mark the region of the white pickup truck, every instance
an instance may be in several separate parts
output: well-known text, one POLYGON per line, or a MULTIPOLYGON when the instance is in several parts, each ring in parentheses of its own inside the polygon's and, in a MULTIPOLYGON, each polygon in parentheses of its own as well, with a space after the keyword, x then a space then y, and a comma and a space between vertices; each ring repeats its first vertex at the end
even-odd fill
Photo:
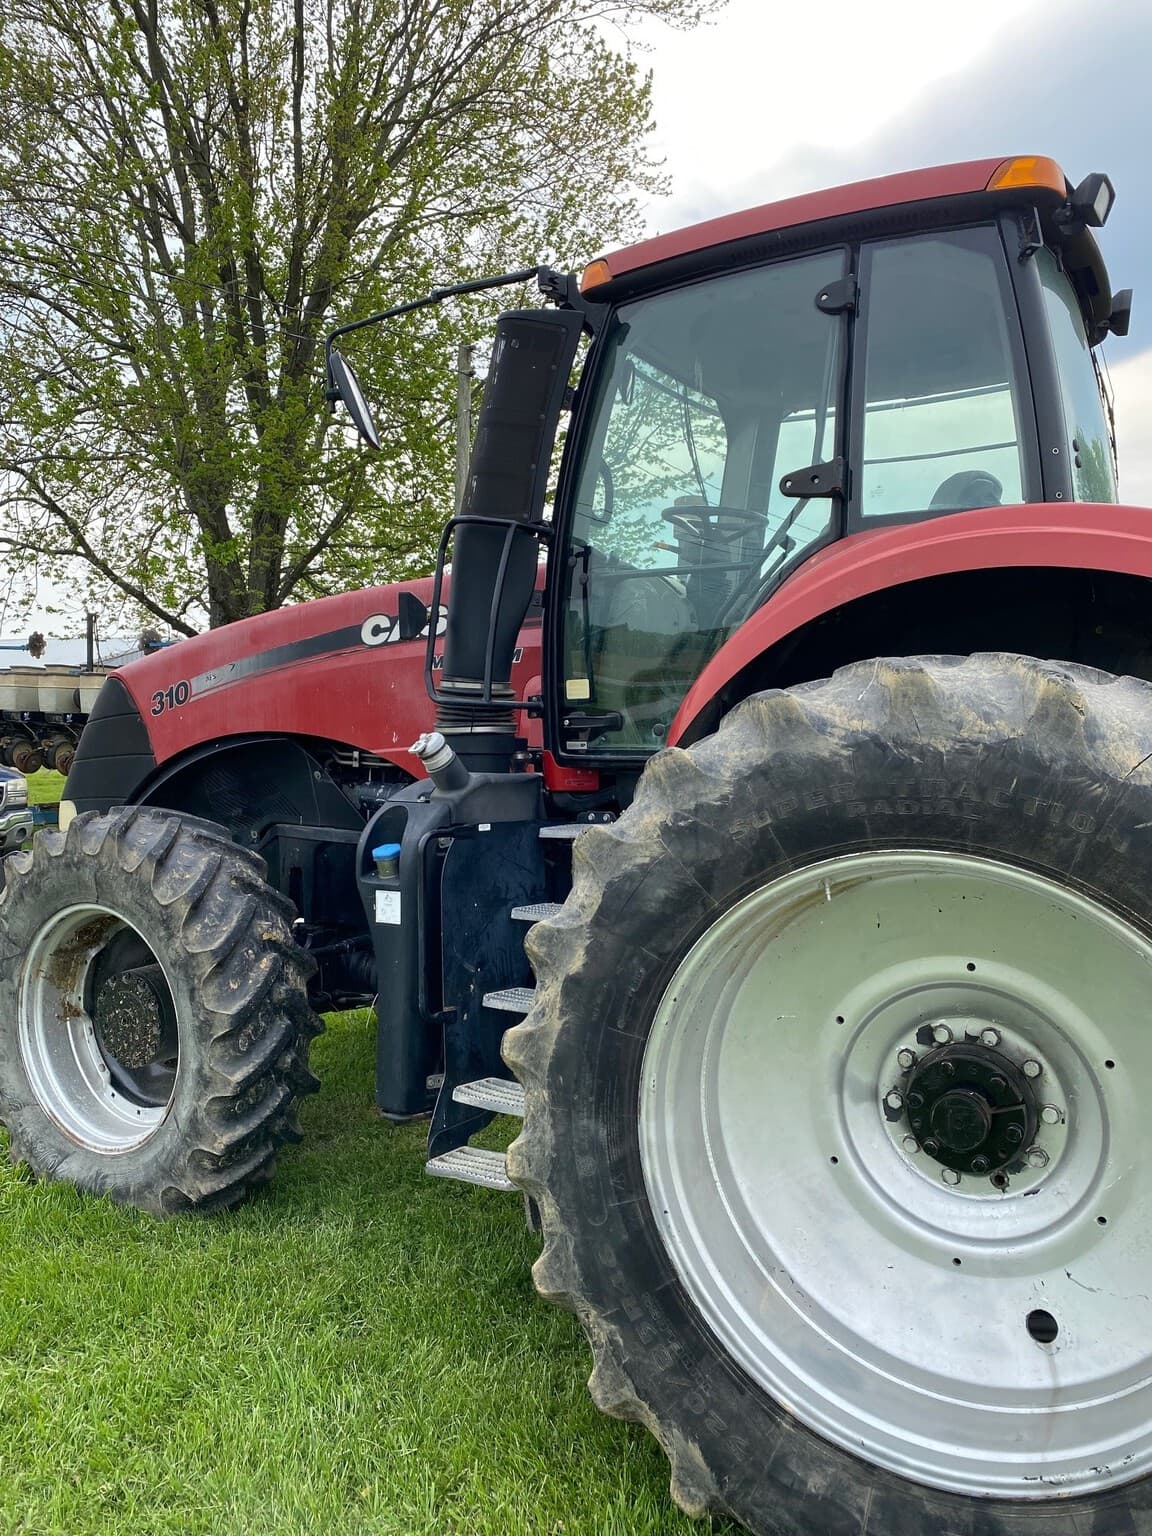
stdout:
POLYGON ((18 848, 32 835, 33 817, 28 805, 28 782, 22 774, 11 768, 0 766, 0 858, 18 848))

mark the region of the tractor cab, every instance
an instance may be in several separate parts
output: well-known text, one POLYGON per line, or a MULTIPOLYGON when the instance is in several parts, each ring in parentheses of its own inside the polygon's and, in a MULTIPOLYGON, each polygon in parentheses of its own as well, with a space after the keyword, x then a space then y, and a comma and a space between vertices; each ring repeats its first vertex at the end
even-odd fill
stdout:
POLYGON ((796 224, 766 253, 766 229, 788 204, 703 227, 695 253, 662 252, 660 240, 595 264, 584 273, 583 292, 606 303, 589 362, 559 506, 563 556, 556 564, 558 731, 560 752, 617 757, 650 753, 664 742, 682 698, 709 659, 800 564, 826 545, 892 524, 1023 502, 1110 502, 1116 499, 1112 431, 1091 348, 1109 328, 1121 328, 1088 224, 1095 216, 1090 195, 1111 195, 1100 177, 1071 192, 1052 163, 1031 159, 977 168, 978 189, 941 199, 924 175, 890 178, 891 212, 870 210, 796 224))

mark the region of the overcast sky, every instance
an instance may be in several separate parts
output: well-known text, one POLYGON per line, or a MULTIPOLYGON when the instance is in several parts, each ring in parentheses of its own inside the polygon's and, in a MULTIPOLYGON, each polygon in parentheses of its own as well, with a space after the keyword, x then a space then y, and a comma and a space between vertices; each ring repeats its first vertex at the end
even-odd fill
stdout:
POLYGON ((1136 289, 1131 337, 1105 344, 1116 395, 1122 497, 1152 507, 1152 201, 1148 160, 1152 150, 1152 0, 957 0, 814 0, 806 5, 773 0, 732 0, 716 21, 687 35, 653 25, 642 34, 641 61, 654 71, 655 144, 671 183, 670 195, 647 209, 650 233, 819 187, 920 166, 1015 153, 1052 154, 1075 182, 1088 171, 1105 170, 1113 177, 1119 200, 1102 240, 1114 286, 1136 289))
POLYGON ((1117 204, 1101 240, 1114 288, 1135 288, 1131 336, 1104 344, 1115 390, 1122 497, 1152 507, 1152 0, 948 0, 816 0, 808 5, 732 0, 716 22, 687 35, 651 26, 643 36, 645 60, 654 73, 655 143, 672 183, 670 196, 647 210, 652 234, 724 212, 860 178, 969 159, 1034 152, 1054 156, 1074 182, 1090 171, 1107 171, 1117 188, 1117 204))

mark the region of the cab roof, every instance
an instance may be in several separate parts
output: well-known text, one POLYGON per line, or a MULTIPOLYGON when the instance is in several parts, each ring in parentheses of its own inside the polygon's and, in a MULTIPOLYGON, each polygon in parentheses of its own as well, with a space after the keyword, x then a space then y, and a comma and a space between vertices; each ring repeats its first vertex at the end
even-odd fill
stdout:
POLYGON ((905 172, 804 194, 715 218, 638 242, 603 256, 586 267, 580 285, 585 293, 631 273, 718 247, 819 222, 842 219, 908 204, 980 194, 1027 191, 1032 200, 1063 200, 1070 190, 1062 169, 1045 156, 1015 156, 969 161, 945 166, 905 172))

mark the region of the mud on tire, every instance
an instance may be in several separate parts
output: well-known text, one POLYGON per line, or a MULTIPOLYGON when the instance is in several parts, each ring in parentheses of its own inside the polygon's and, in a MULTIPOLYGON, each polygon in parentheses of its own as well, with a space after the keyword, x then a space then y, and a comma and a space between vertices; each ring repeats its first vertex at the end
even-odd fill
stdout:
MULTIPOLYGON (((8 1129, 10 1156, 42 1178, 56 1179, 158 1215, 227 1208, 270 1179, 279 1147, 299 1139, 295 1110, 299 1097, 319 1087, 308 1067, 309 1043, 322 1027, 308 1005, 306 985, 313 963, 291 940, 292 906, 266 885, 262 860, 232 844, 224 828, 154 808, 123 808, 78 816, 64 832, 41 832, 31 850, 8 860, 6 888, 0 893, 0 1121, 8 1129), (103 1070, 83 1001, 105 953, 126 937, 133 950, 124 954, 167 983, 166 1026, 176 1036, 169 1102, 142 1100, 143 1130, 135 1137, 115 1119, 103 1135, 107 1107, 93 1069, 103 1070), (50 1005, 59 1018, 30 1018, 28 1009, 50 1005), (59 1043, 68 1030, 75 1031, 73 1055, 59 1043)), ((133 1096, 121 1093, 113 1108, 122 1117, 132 1112, 133 1096)))
MULTIPOLYGON (((1038 1497, 974 1497, 899 1475, 818 1434, 752 1378, 710 1327, 672 1260, 650 1200, 639 1125, 649 1035, 671 979, 697 941, 742 899, 811 864, 875 850, 942 850, 1040 877, 1120 918, 1146 940, 1152 928, 1152 686, 1067 665, 993 655, 880 661, 852 665, 826 681, 757 696, 736 707, 713 736, 686 750, 665 750, 646 769, 633 804, 616 824, 584 832, 574 847, 574 891, 560 914, 533 927, 527 944, 538 977, 537 1002, 525 1021, 505 1036, 505 1058, 526 1088, 526 1120, 508 1158, 509 1174, 541 1210, 545 1246, 533 1272, 540 1294, 578 1314, 594 1353, 590 1392, 603 1411, 647 1425, 671 1459, 672 1494, 689 1514, 729 1513, 761 1536, 1086 1536, 1145 1536, 1152 1531, 1152 1486, 1146 1476, 1127 1484, 1121 1467, 1089 1494, 1033 1480, 1038 1497)), ((773 1096, 788 1085, 764 1082, 766 1181, 771 1179, 773 1096)), ((821 1180, 838 1172, 813 1172, 811 1221, 822 1220, 821 1180)), ((1100 1297, 1100 1327, 1112 1327, 1116 1304, 1100 1297)), ((1144 1313, 1122 1325, 1143 1329, 1144 1313)))

